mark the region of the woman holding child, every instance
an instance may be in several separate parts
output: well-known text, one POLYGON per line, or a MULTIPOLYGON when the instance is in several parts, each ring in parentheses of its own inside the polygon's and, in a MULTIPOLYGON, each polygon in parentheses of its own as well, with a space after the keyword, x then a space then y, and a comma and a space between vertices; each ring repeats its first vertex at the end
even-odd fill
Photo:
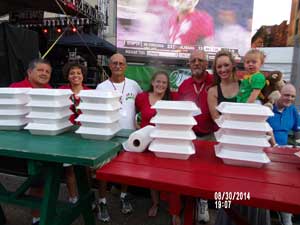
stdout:
MULTIPOLYGON (((208 92, 208 102, 211 116, 214 121, 220 117, 220 114, 215 107, 222 102, 230 102, 253 103, 260 103, 259 99, 259 95, 265 84, 265 76, 259 71, 264 61, 264 54, 259 50, 255 49, 251 49, 244 55, 244 66, 247 73, 243 78, 243 80, 239 81, 236 76, 236 68, 234 59, 230 52, 222 50, 217 52, 213 65, 213 72, 215 83, 215 85, 210 88, 208 92)), ((248 223, 252 225, 270 225, 270 216, 268 210, 235 205, 233 207, 245 218, 247 218, 248 223)), ((232 225, 233 223, 224 210, 219 210, 217 214, 215 224, 222 225, 232 225)))

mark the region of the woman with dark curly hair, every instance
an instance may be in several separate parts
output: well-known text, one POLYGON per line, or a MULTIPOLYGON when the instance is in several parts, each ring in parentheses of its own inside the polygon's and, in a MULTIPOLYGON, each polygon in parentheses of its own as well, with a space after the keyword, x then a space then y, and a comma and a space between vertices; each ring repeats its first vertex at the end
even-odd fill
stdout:
POLYGON ((73 63, 67 63, 63 68, 63 74, 65 77, 69 82, 68 84, 59 87, 59 89, 68 89, 72 90, 73 94, 70 96, 70 100, 74 103, 70 106, 70 109, 73 113, 70 117, 69 119, 72 124, 76 125, 80 125, 80 122, 76 122, 75 120, 81 113, 80 109, 77 108, 80 102, 80 97, 79 99, 78 95, 81 90, 84 90, 91 89, 89 88, 83 84, 84 77, 86 76, 87 72, 87 71, 86 67, 76 62, 73 63))
MULTIPOLYGON (((83 84, 84 77, 86 76, 87 72, 87 71, 86 67, 76 62, 72 63, 68 63, 64 65, 63 70, 63 74, 65 77, 69 82, 68 84, 59 87, 59 89, 68 89, 72 90, 73 94, 69 97, 73 104, 70 107, 70 109, 73 113, 70 117, 69 119, 72 124, 76 125, 80 125, 80 122, 75 121, 76 118, 82 113, 80 109, 77 108, 80 102, 80 98, 78 95, 81 90, 83 90, 90 89, 83 84)), ((69 194, 69 201, 73 203, 77 201, 76 180, 72 165, 66 164, 64 164, 65 169, 66 183, 69 194)))

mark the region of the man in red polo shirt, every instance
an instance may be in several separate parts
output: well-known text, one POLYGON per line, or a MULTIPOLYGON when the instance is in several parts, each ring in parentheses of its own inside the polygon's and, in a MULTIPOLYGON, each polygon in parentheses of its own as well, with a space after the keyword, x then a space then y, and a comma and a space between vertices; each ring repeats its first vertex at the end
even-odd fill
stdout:
POLYGON ((51 77, 51 71, 52 71, 50 63, 47 60, 43 59, 33 59, 29 64, 27 71, 27 75, 23 81, 17 82, 11 84, 10 87, 17 88, 27 88, 25 87, 34 88, 52 88, 48 83, 51 77))
POLYGON ((213 76, 206 71, 208 64, 207 56, 204 51, 193 51, 189 59, 189 64, 191 71, 192 76, 184 81, 180 86, 178 90, 178 96, 180 100, 187 100, 195 102, 197 106, 201 109, 201 114, 195 115, 197 123, 193 128, 196 135, 202 139, 208 140, 212 138, 212 133, 216 130, 216 126, 210 115, 208 106, 207 97, 207 93, 208 89, 212 86, 213 80, 213 76))
MULTIPOLYGON (((17 82, 11 84, 10 87, 15 88, 52 88, 48 83, 51 77, 51 73, 52 69, 49 61, 48 61, 44 59, 34 59, 29 63, 27 71, 27 75, 23 81, 17 82)), ((41 178, 36 178, 32 183, 29 192, 30 195, 38 197, 42 197, 43 196, 43 192, 44 180, 41 178)), ((39 210, 33 210, 32 213, 32 225, 38 225, 40 220, 40 214, 39 210)))
MULTIPOLYGON (((181 100, 186 100, 195 102, 198 107, 200 108, 201 112, 200 114, 194 116, 197 122, 193 129, 198 138, 196 139, 209 140, 213 140, 213 133, 217 128, 215 124, 210 115, 207 99, 207 93, 208 89, 212 86, 213 82, 213 76, 206 71, 208 64, 208 60, 207 56, 204 51, 195 51, 191 53, 189 60, 189 64, 191 71, 192 76, 184 81, 180 86, 178 90, 178 98, 181 100)), ((197 202, 198 209, 197 212, 197 221, 209 222, 209 216, 207 200, 202 199, 198 199, 197 202)))

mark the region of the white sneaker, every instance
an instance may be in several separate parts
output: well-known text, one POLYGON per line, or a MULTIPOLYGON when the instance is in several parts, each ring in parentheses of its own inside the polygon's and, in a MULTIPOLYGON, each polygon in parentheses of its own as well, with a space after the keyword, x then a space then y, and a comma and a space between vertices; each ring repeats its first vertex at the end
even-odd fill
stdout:
POLYGON ((210 218, 209 217, 208 205, 207 200, 199 199, 197 199, 196 204, 197 204, 196 219, 198 222, 202 222, 206 223, 209 222, 210 218))
POLYGON ((110 216, 109 216, 107 204, 105 204, 101 202, 102 203, 97 204, 98 209, 99 207, 97 214, 98 220, 102 221, 103 222, 109 222, 110 220, 110 216))
POLYGON ((292 220, 292 215, 293 214, 284 212, 280 212, 278 213, 280 222, 282 225, 293 225, 292 220))

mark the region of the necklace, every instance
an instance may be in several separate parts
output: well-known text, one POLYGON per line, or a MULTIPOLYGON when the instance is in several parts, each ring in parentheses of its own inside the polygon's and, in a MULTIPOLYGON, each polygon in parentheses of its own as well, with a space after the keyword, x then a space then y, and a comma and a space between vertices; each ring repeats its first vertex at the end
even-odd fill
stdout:
MULTIPOLYGON (((121 96, 119 100, 122 105, 122 99, 125 88, 125 83, 126 79, 124 79, 124 83, 122 89, 121 96)), ((117 89, 113 82, 112 83, 111 79, 109 79, 115 91, 117 91, 117 89)))
POLYGON ((206 82, 203 82, 199 90, 198 91, 197 87, 195 83, 193 83, 194 90, 197 95, 198 96, 199 96, 204 87, 205 83, 206 82))

